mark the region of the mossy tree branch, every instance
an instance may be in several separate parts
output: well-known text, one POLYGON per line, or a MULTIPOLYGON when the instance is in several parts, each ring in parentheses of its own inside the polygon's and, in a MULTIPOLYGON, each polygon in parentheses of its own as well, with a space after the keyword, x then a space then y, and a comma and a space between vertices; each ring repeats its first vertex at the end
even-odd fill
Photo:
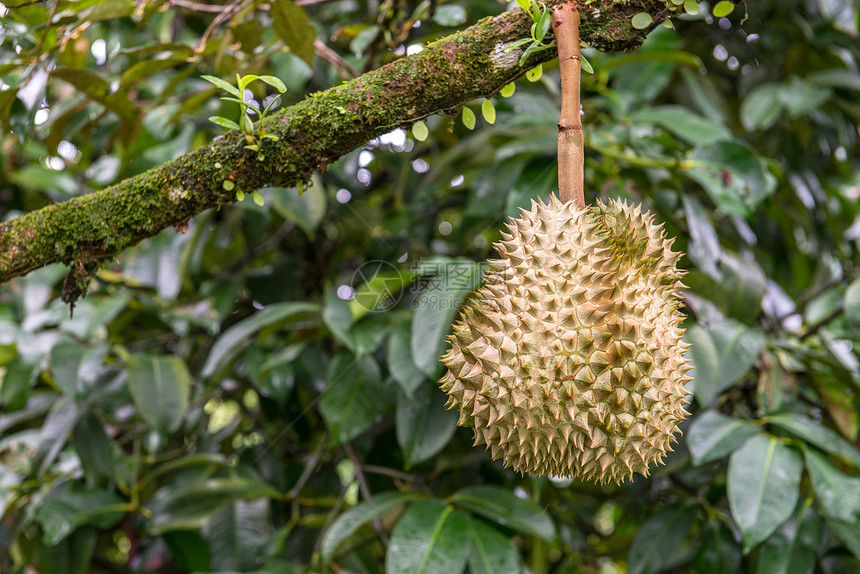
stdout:
MULTIPOLYGON (((474 26, 429 45, 419 54, 403 58, 324 92, 317 93, 267 119, 265 129, 280 138, 278 142, 265 141, 260 150, 266 161, 258 161, 258 154, 245 149, 242 135, 235 131, 177 159, 105 189, 31 212, 0 225, 0 283, 48 264, 62 261, 72 266, 63 297, 72 302, 85 290, 88 279, 102 261, 113 257, 130 246, 169 227, 180 227, 199 212, 235 201, 236 189, 248 192, 267 186, 290 187, 309 179, 314 172, 371 139, 398 127, 407 127, 419 119, 460 106, 474 98, 492 95, 527 69, 517 66, 521 51, 503 52, 506 45, 528 36, 531 20, 522 10, 515 9, 496 17, 483 19, 474 26), (227 179, 234 184, 228 192, 223 186, 227 179)), ((627 51, 640 45, 648 30, 635 30, 630 22, 633 15, 644 10, 652 14, 655 27, 678 8, 665 0, 597 0, 580 2, 582 41, 605 51, 627 51)), ((527 67, 557 57, 552 49, 532 56, 527 67)), ((550 7, 560 1, 550 0, 550 7)))

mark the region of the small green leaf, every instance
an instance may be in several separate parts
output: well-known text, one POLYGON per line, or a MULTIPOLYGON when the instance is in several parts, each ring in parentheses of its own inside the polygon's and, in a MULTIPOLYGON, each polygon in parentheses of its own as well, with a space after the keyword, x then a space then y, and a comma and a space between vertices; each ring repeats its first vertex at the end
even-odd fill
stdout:
POLYGON ((491 124, 495 124, 496 115, 496 111, 494 106, 491 100, 487 99, 486 98, 482 104, 481 109, 483 117, 487 123, 491 124))
POLYGON ((505 53, 508 53, 526 44, 533 42, 532 38, 524 38, 514 42, 507 46, 504 50, 505 53))
POLYGON ((244 90, 254 81, 259 79, 259 76, 251 74, 243 76, 237 75, 237 81, 239 88, 240 93, 244 95, 244 90))
POLYGON ((546 36, 549 31, 551 24, 551 10, 545 10, 535 25, 535 32, 534 39, 539 42, 546 36))
POLYGON ((259 206, 263 206, 265 201, 263 196, 258 192, 254 191, 252 195, 253 202, 257 205, 259 206))
POLYGON ((501 96, 507 98, 512 96, 515 92, 516 87, 514 82, 511 82, 503 87, 500 91, 501 96))
POLYGON ((516 0, 516 2, 521 9, 525 10, 529 10, 530 2, 530 0, 516 0))
POLYGON ((713 15, 719 18, 727 16, 733 12, 734 8, 734 3, 728 0, 722 0, 715 5, 713 9, 713 15))
POLYGON ((233 181, 229 180, 224 180, 222 183, 222 188, 226 191, 230 191, 234 189, 235 188, 235 184, 233 181))
POLYGON ((243 191, 239 190, 237 190, 236 193, 236 197, 239 202, 243 201, 245 197, 245 193, 243 191))
POLYGON ((418 141, 425 141, 429 135, 429 131, 427 126, 424 121, 418 121, 413 124, 412 129, 412 134, 414 138, 418 141))
POLYGON ((268 75, 264 75, 259 77, 260 80, 273 87, 279 91, 279 92, 284 93, 287 91, 287 88, 283 82, 278 78, 274 76, 268 75))
POLYGON ((690 15, 694 15, 698 14, 699 10, 698 4, 697 0, 684 0, 684 9, 686 13, 690 15))
POLYGON ((226 118, 218 116, 212 116, 207 119, 212 122, 218 125, 227 129, 232 129, 239 130, 240 126, 235 122, 226 118))
POLYGON ((584 71, 590 74, 594 74, 594 69, 590 63, 585 57, 581 55, 580 57, 581 59, 581 66, 584 71))
POLYGON ((533 82, 537 82, 541 78, 542 74, 542 65, 538 63, 538 65, 526 72, 526 77, 529 81, 533 82))
POLYGON ((236 87, 222 79, 214 76, 208 75, 203 75, 202 78, 225 91, 237 97, 241 97, 240 91, 236 87))
POLYGON ((643 12, 635 14, 632 18, 631 23, 635 29, 644 29, 650 26, 654 22, 652 17, 649 13, 643 12))
POLYGON ((474 130, 476 123, 476 117, 473 111, 469 107, 464 106, 462 112, 462 122, 464 126, 470 130, 474 130))

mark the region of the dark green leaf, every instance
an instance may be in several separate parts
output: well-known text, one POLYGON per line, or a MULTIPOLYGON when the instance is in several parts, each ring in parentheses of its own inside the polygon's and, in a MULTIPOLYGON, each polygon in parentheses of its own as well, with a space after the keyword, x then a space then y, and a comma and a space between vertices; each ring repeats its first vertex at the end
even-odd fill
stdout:
POLYGON ((361 526, 399 506, 420 498, 419 494, 406 492, 386 492, 375 496, 363 502, 339 516, 323 535, 320 545, 320 550, 323 561, 327 563, 333 555, 338 546, 355 533, 361 526))
POLYGON ((757 85, 746 96, 741 104, 740 117, 745 128, 749 131, 753 131, 765 129, 773 125, 784 111, 779 100, 780 88, 779 84, 766 83, 757 85))
POLYGON ((314 44, 315 34, 313 24, 305 10, 289 0, 277 0, 272 2, 270 12, 276 32, 292 52, 309 64, 311 64, 314 53, 314 44))
POLYGON ((332 444, 341 444, 354 438, 369 428, 386 407, 392 397, 386 397, 386 386, 382 380, 379 368, 375 360, 370 357, 357 358, 345 350, 336 355, 330 366, 327 378, 326 388, 320 402, 320 411, 331 433, 332 444))
POLYGON ((797 413, 786 413, 768 416, 766 420, 768 424, 777 426, 825 451, 838 456, 844 460, 851 463, 856 467, 860 469, 860 451, 853 445, 831 429, 816 421, 797 413))
POLYGON ((38 558, 38 565, 40 574, 89 574, 92 570, 92 559, 96 546, 98 534, 97 529, 90 527, 81 527, 58 544, 53 546, 48 546, 39 538, 36 549, 36 554, 38 558))
POLYGON ((295 189, 279 188, 268 188, 272 199, 272 207, 286 219, 295 222, 310 238, 314 237, 317 227, 325 215, 327 204, 326 196, 322 185, 312 185, 300 194, 295 189))
POLYGON ((261 498, 280 498, 280 494, 267 484, 246 478, 220 478, 207 480, 196 484, 174 488, 162 488, 147 506, 151 516, 146 528, 153 534, 161 534, 165 532, 177 530, 194 530, 209 522, 211 518, 224 505, 237 500, 251 500, 261 498))
POLYGON ((472 543, 469 558, 469 570, 471 574, 519 574, 522 570, 521 558, 517 549, 508 538, 483 522, 472 517, 469 522, 472 543))
POLYGON ((828 517, 849 523, 860 521, 860 478, 848 476, 841 472, 824 456, 814 449, 805 448, 806 465, 811 481, 817 503, 821 506, 828 517))
POLYGON ((704 408, 711 404, 716 397, 743 377, 757 361, 759 353, 764 345, 764 339, 762 335, 733 320, 726 319, 707 326, 698 324, 687 333, 686 340, 692 345, 687 355, 694 367, 693 375, 697 402, 704 408))
POLYGON ((699 465, 722 458, 730 454, 758 432, 757 427, 746 421, 729 417, 714 411, 707 411, 694 419, 686 435, 687 445, 690 451, 694 465, 699 465))
POLYGON ((169 432, 175 430, 179 425, 187 407, 191 388, 191 377, 185 364, 176 356, 131 355, 128 361, 128 381, 129 391, 139 412, 149 424, 160 430, 169 432))
POLYGON ((775 178, 767 172, 763 163, 754 150, 746 143, 736 140, 730 140, 698 145, 689 156, 694 165, 686 171, 689 177, 698 182, 708 193, 717 206, 730 213, 743 216, 749 216, 759 203, 773 191, 776 185, 775 178))
POLYGON ((469 556, 470 544, 469 518, 436 498, 417 502, 410 507, 397 523, 391 537, 386 554, 386 574, 458 574, 463 571, 469 556))
POLYGON ((709 522, 704 530, 701 543, 694 562, 694 571, 698 574, 735 574, 741 571, 742 552, 739 546, 736 542, 732 531, 720 521, 709 522))
POLYGON ((630 548, 628 563, 630 574, 650 574, 662 569, 688 531, 696 515, 696 510, 692 507, 681 505, 665 508, 650 517, 639 530, 630 548))
POLYGON ((389 338, 387 352, 388 369, 392 376, 399 385, 407 397, 411 398, 417 389, 426 378, 426 375, 415 366, 410 345, 411 327, 410 323, 400 323, 392 332, 389 338))
POLYGON ((212 569, 218 571, 250 572, 260 566, 259 559, 264 556, 272 534, 270 519, 270 501, 264 498, 247 501, 237 500, 223 506, 201 530, 201 535, 208 545, 212 569))
POLYGON ((421 385, 411 399, 401 392, 398 398, 396 418, 397 439, 403 453, 407 469, 434 456, 445 447, 453 436, 457 426, 458 414, 445 408, 445 396, 436 385, 421 385))
POLYGON ((706 144, 718 141, 731 139, 733 133, 723 125, 698 115, 681 106, 670 105, 647 108, 631 115, 630 119, 636 123, 648 123, 657 125, 676 135, 690 144, 706 144))
POLYGON ((51 72, 52 77, 58 78, 69 83, 91 99, 103 105, 108 109, 116 114, 125 121, 132 122, 137 118, 137 110, 124 91, 113 92, 109 83, 97 74, 89 70, 57 69, 51 72))
POLYGON ((128 68, 124 71, 120 79, 120 87, 125 88, 132 86, 144 79, 163 70, 172 68, 185 62, 185 57, 175 57, 163 59, 150 59, 139 62, 128 68))
POLYGON ((41 462, 38 473, 42 474, 46 472, 64 447, 82 412, 73 400, 68 397, 62 397, 53 404, 39 432, 39 441, 38 452, 41 462))
POLYGON ((848 287, 844 295, 844 310, 847 321, 853 325, 860 326, 860 278, 856 278, 848 287))
POLYGON ((807 504, 801 504, 798 513, 780 527, 761 545, 758 557, 758 567, 757 572, 761 574, 810 574, 814 573, 817 556, 817 552, 821 542, 823 531, 823 519, 807 504))
POLYGON ((791 514, 797 503, 803 464, 800 454, 790 447, 783 444, 774 436, 759 434, 750 439, 731 455, 727 480, 728 497, 732 514, 744 537, 744 553, 748 552, 774 532, 791 514))
POLYGON ((24 359, 21 355, 17 355, 5 368, 5 372, 0 379, 0 404, 4 413, 10 413, 24 408, 27 404, 32 386, 39 373, 39 369, 37 365, 24 359))
POLYGON ((116 445, 108 437, 100 421, 93 414, 87 414, 78 421, 73 433, 74 446, 83 467, 88 485, 93 486, 110 481, 116 470, 114 466, 114 449, 116 445))
POLYGON ((221 334, 210 351, 201 373, 203 377, 211 377, 230 363, 258 331, 274 329, 281 325, 297 321, 309 315, 317 313, 320 309, 318 305, 304 302, 285 302, 270 305, 257 313, 240 321, 221 334))
POLYGON ((705 273, 712 278, 718 279, 720 275, 718 266, 721 256, 721 248, 716 231, 707 213, 701 203, 693 196, 685 194, 682 198, 691 240, 687 252, 690 259, 705 273))
POLYGON ((35 517, 42 527, 44 542, 50 546, 55 546, 80 526, 85 525, 91 525, 100 528, 108 528, 119 522, 125 513, 123 500, 111 492, 90 489, 73 492, 65 492, 52 497, 37 510, 35 517))
POLYGON ((445 337, 451 330, 451 324, 458 307, 462 306, 464 298, 481 282, 482 264, 477 264, 470 261, 442 259, 434 262, 426 288, 420 294, 416 302, 416 310, 412 320, 411 341, 412 356, 416 366, 431 378, 436 379, 441 366, 439 359, 447 344, 445 337))
POLYGON ((843 542, 856 559, 860 560, 860 530, 858 530, 856 521, 844 521, 828 518, 826 522, 829 528, 837 538, 843 542))
POLYGON ((549 542, 553 542, 556 537, 555 528, 551 518, 540 507, 529 501, 521 499, 508 490, 492 486, 472 486, 458 491, 449 499, 451 503, 496 522, 503 526, 539 537, 549 542))

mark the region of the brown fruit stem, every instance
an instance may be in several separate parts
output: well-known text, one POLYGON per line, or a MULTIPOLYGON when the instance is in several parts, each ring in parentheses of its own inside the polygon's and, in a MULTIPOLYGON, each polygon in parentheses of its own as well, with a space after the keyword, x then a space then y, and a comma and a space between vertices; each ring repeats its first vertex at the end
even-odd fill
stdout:
POLYGON ((557 41, 561 80, 562 99, 560 120, 558 124, 558 158, 559 192, 560 200, 564 203, 572 201, 578 207, 582 209, 586 207, 584 196, 584 138, 580 110, 580 86, 581 62, 579 25, 580 19, 576 0, 556 6, 553 13, 552 24, 557 41))

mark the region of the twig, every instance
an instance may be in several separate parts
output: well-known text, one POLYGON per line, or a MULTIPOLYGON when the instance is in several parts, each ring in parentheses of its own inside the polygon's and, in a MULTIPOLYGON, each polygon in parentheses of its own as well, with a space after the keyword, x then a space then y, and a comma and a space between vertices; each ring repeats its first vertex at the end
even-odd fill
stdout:
POLYGON ((186 0, 168 0, 168 6, 176 6, 199 12, 220 13, 229 6, 223 5, 215 5, 203 4, 186 0))
POLYGON ((385 467, 373 465, 363 465, 362 468, 365 473, 376 474, 387 476, 398 479, 411 482, 417 482, 422 481, 420 477, 385 467))
POLYGON ((799 338, 800 340, 804 340, 818 332, 822 328, 840 316, 844 313, 844 306, 841 305, 832 311, 827 315, 809 327, 799 338))
MULTIPOLYGON (((344 449, 353 464, 356 478, 360 490, 364 499, 369 500, 372 496, 363 473, 361 463, 350 443, 344 443, 344 449)), ((373 519, 373 524, 378 536, 387 544, 387 536, 383 525, 380 518, 373 519)))
POLYGON ((324 433, 315 451, 308 459, 304 470, 295 484, 286 495, 286 499, 289 500, 297 497, 307 482, 314 473, 325 451, 329 438, 328 433, 324 433))
POLYGON ((573 1, 554 7, 552 22, 558 46, 562 99, 560 120, 558 124, 558 153, 559 195, 562 202, 573 202, 581 209, 585 209, 584 190, 584 143, 580 107, 580 86, 581 64, 579 25, 580 17, 577 7, 577 3, 573 1))
POLYGON ((348 80, 356 78, 360 75, 359 71, 337 53, 318 38, 313 40, 313 46, 317 55, 324 60, 328 62, 332 65, 342 78, 348 80))

